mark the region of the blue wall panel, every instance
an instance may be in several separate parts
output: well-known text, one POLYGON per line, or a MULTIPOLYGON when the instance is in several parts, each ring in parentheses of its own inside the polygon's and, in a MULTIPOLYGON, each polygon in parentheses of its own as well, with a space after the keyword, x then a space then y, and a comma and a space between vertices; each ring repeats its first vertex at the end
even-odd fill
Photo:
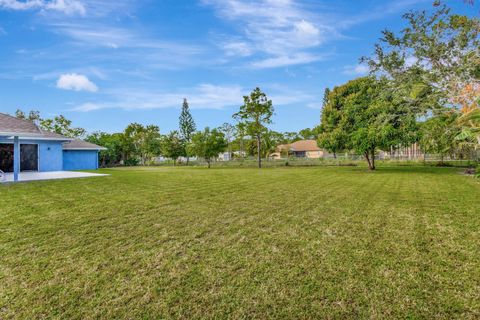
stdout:
POLYGON ((63 150, 63 170, 93 170, 98 169, 98 151, 94 150, 63 150))
POLYGON ((62 142, 50 141, 39 142, 39 171, 43 172, 48 171, 63 171, 63 146, 62 142))

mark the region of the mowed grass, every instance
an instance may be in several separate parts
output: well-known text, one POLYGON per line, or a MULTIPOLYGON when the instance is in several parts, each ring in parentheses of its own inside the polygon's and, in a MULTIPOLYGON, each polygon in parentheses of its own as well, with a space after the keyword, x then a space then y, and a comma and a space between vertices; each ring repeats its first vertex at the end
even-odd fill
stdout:
POLYGON ((0 318, 43 319, 141 318, 146 319, 173 318, 301 318, 453 318, 472 319, 480 317, 480 182, 460 174, 459 169, 418 167, 384 167, 373 173, 356 167, 318 167, 312 168, 243 169, 145 168, 101 170, 110 177, 0 185, 0 318))

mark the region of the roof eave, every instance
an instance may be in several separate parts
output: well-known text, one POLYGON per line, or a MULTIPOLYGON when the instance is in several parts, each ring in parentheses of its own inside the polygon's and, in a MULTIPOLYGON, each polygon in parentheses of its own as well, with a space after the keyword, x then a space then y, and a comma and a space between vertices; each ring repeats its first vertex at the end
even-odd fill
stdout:
POLYGON ((47 137, 40 135, 37 134, 21 133, 1 132, 0 133, 0 137, 4 137, 8 139, 14 139, 12 138, 17 137, 21 140, 37 140, 58 141, 65 141, 63 142, 69 141, 73 141, 74 139, 73 138, 61 137, 47 137))
POLYGON ((77 151, 98 151, 107 150, 107 148, 101 147, 95 148, 91 147, 93 148, 63 148, 63 150, 68 151, 68 150, 77 151))

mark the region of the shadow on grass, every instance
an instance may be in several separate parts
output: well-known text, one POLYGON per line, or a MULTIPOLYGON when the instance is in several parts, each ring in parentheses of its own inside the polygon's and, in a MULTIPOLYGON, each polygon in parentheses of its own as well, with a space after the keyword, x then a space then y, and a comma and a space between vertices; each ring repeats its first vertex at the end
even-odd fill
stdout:
MULTIPOLYGON (((426 174, 445 175, 449 175, 453 172, 461 172, 464 168, 452 167, 442 167, 420 166, 379 166, 374 172, 383 173, 408 174, 417 173, 426 174)), ((368 167, 364 169, 368 172, 368 167)))

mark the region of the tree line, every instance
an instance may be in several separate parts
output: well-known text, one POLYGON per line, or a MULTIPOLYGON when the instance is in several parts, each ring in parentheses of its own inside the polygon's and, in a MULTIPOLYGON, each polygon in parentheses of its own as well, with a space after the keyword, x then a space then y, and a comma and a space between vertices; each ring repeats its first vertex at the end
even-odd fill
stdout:
POLYGON ((27 113, 19 109, 15 114, 17 118, 29 120, 34 122, 43 129, 74 138, 81 138, 89 142, 105 147, 107 150, 100 151, 99 160, 101 167, 146 165, 156 163, 159 157, 167 158, 172 160, 173 165, 177 165, 180 158, 188 165, 192 157, 202 158, 209 167, 221 154, 226 153, 227 160, 248 158, 256 156, 261 167, 261 159, 268 158, 270 154, 276 151, 278 145, 290 143, 305 139, 316 139, 318 135, 318 127, 312 129, 308 128, 295 132, 279 132, 269 129, 266 125, 271 123, 271 118, 273 114, 273 104, 260 89, 256 87, 250 95, 244 97, 244 103, 232 117, 237 120, 235 124, 225 123, 216 129, 207 127, 202 130, 197 130, 187 99, 184 99, 179 119, 178 129, 162 134, 158 125, 145 125, 137 123, 131 123, 122 132, 110 133, 101 131, 88 133, 83 128, 72 127, 72 122, 61 115, 50 119, 41 117, 39 111, 31 111, 27 113))

